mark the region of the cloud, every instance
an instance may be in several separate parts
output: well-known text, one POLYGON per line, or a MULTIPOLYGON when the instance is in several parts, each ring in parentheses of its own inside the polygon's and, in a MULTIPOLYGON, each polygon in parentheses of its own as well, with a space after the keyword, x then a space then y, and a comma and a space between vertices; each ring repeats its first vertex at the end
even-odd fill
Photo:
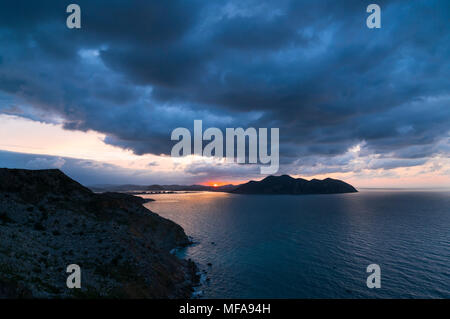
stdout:
POLYGON ((31 160, 27 163, 24 166, 30 169, 41 169, 56 168, 60 169, 65 163, 64 159, 60 157, 54 158, 48 158, 36 157, 31 160))
POLYGON ((159 166, 160 165, 156 162, 151 162, 147 164, 149 167, 159 166))
MULTIPOLYGON (((358 1, 337 2, 333 1, 169 1, 79 1, 82 11, 82 30, 70 30, 65 27, 65 3, 51 1, 29 2, 18 1, 0 3, 0 101, 0 112, 45 121, 61 119, 68 130, 94 130, 106 134, 105 142, 141 154, 169 154, 171 149, 170 132, 177 127, 191 128, 194 119, 203 119, 205 127, 280 127, 281 160, 283 170, 296 170, 299 159, 312 166, 302 168, 308 171, 341 171, 358 168, 345 161, 348 149, 363 142, 365 151, 385 159, 371 162, 374 168, 408 167, 415 163, 423 163, 436 155, 449 154, 450 100, 450 5, 448 1, 381 1, 383 28, 370 31, 365 25, 365 3, 358 1)), ((204 171, 213 174, 209 167, 203 167, 204 171)), ((193 172, 202 169, 190 167, 193 172)))
POLYGON ((155 170, 150 167, 147 169, 132 169, 119 166, 98 161, 88 160, 80 158, 60 157, 38 154, 29 154, 4 151, 0 151, 0 167, 11 168, 36 169, 45 169, 56 168, 60 169, 67 175, 86 186, 101 184, 121 184, 132 183, 141 185, 158 184, 173 184, 177 183, 186 184, 190 184, 195 181, 201 181, 201 179, 196 179, 191 176, 183 176, 179 171, 167 172, 155 170))

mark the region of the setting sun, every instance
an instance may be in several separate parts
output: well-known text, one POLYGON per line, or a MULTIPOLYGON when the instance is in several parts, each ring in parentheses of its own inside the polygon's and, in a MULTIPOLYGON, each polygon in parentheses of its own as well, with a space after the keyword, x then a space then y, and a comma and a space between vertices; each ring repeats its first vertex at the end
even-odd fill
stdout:
POLYGON ((204 183, 201 184, 208 186, 215 187, 220 187, 226 185, 235 183, 235 181, 208 181, 204 183))

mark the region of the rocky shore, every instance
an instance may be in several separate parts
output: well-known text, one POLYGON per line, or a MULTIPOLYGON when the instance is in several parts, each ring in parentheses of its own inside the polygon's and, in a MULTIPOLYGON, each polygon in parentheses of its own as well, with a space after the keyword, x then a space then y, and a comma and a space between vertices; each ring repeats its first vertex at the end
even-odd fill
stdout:
POLYGON ((190 241, 180 226, 155 214, 142 206, 144 199, 130 195, 115 193, 96 194, 68 177, 58 170, 40 170, 36 171, 7 169, 0 169, 0 298, 30 297, 35 298, 189 298, 198 280, 197 268, 193 262, 180 259, 170 253, 173 248, 189 245, 190 241), (69 289, 66 285, 66 269, 71 263, 81 266, 81 289, 69 289))

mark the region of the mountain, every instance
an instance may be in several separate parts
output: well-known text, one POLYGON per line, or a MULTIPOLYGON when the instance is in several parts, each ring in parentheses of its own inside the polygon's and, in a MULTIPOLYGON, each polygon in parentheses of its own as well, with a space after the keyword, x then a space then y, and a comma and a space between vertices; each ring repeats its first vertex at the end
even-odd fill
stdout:
POLYGON ((169 252, 177 247, 189 245, 190 241, 180 226, 159 216, 142 206, 144 199, 121 193, 109 193, 97 194, 68 177, 58 170, 36 170, 0 169, 0 298, 32 297, 43 298, 61 297, 65 298, 76 297, 90 298, 111 297, 134 298, 189 298, 198 279, 197 268, 193 262, 180 259, 169 252), (81 266, 82 276, 81 289, 69 289, 65 286, 68 275, 65 270, 70 263, 81 266))
POLYGON ((228 185, 216 186, 194 185, 189 185, 185 186, 181 185, 166 185, 160 187, 164 190, 177 191, 201 191, 222 192, 226 192, 235 189, 237 186, 229 184, 228 185))
POLYGON ((313 179, 309 181, 301 178, 293 178, 288 175, 282 175, 280 176, 269 176, 260 181, 250 181, 244 184, 236 185, 230 184, 216 187, 201 185, 152 185, 148 186, 136 185, 112 185, 94 186, 90 187, 93 191, 100 192, 123 192, 135 195, 148 193, 149 194, 156 192, 194 191, 226 192, 240 194, 324 194, 345 193, 358 192, 353 186, 340 180, 328 178, 321 180, 313 179))
POLYGON ((247 183, 240 185, 235 189, 231 191, 231 193, 242 194, 324 194, 347 193, 357 192, 357 190, 351 185, 339 180, 328 178, 321 180, 314 179, 309 181, 301 178, 293 178, 288 175, 282 175, 280 176, 269 176, 260 181, 250 181, 247 183))
POLYGON ((95 185, 89 186, 89 189, 93 191, 98 193, 101 192, 118 192, 137 191, 141 191, 143 190, 148 186, 131 184, 116 185, 102 184, 98 184, 100 185, 95 185))
POLYGON ((128 185, 100 185, 90 186, 90 189, 95 192, 124 192, 136 194, 144 194, 147 192, 158 192, 191 191, 200 191, 223 192, 228 192, 236 188, 238 186, 230 184, 216 187, 212 186, 200 185, 158 185, 156 184, 148 186, 127 184, 128 185))

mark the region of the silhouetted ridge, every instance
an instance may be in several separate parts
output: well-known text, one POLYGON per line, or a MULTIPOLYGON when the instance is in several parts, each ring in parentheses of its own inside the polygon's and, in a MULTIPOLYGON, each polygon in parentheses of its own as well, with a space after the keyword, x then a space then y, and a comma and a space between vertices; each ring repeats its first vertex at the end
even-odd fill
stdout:
POLYGON ((18 192, 22 192, 31 187, 34 191, 45 192, 51 191, 61 193, 80 192, 89 193, 92 191, 73 180, 58 169, 33 170, 17 169, 10 169, 4 168, 0 170, 0 191, 18 192))
POLYGON ((309 181, 301 178, 296 179, 288 175, 282 175, 280 176, 269 176, 258 182, 256 181, 251 181, 241 185, 231 192, 239 194, 324 194, 347 193, 357 192, 357 190, 351 185, 340 180, 328 178, 321 180, 313 179, 309 181))

